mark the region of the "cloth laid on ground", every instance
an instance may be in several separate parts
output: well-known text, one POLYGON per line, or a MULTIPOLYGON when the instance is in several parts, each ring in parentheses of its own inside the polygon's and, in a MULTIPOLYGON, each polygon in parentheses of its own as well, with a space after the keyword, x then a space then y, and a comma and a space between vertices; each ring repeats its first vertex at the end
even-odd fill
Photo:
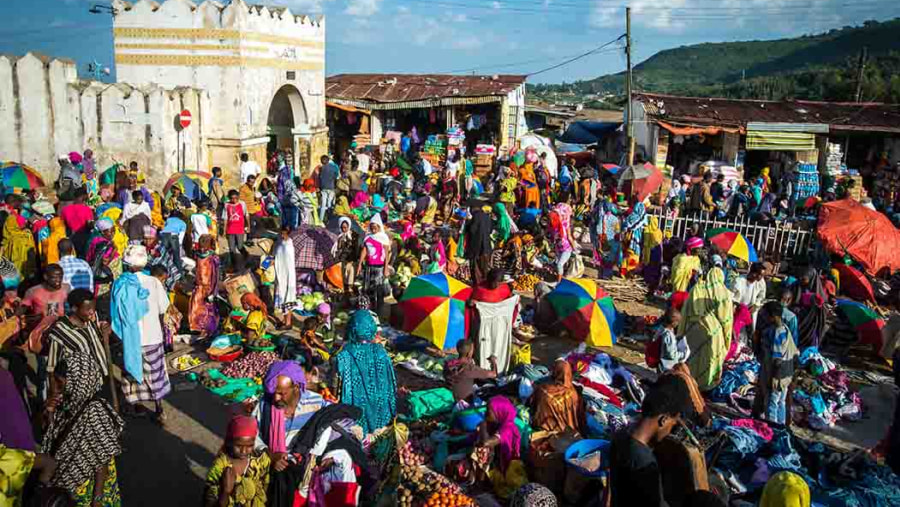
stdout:
POLYGON ((479 335, 480 345, 477 349, 478 353, 476 360, 481 368, 487 369, 491 367, 488 359, 492 356, 496 356, 498 373, 505 373, 509 366, 512 343, 512 330, 514 313, 518 306, 519 296, 515 296, 499 303, 491 303, 475 302, 475 306, 479 316, 479 335))

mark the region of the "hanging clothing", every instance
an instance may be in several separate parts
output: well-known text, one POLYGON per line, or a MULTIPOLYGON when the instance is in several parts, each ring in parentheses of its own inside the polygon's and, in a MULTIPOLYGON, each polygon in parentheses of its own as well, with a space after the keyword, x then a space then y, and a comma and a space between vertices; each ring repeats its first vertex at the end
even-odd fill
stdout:
POLYGON ((512 347, 512 331, 515 312, 518 308, 519 296, 515 295, 502 302, 496 303, 474 302, 478 315, 478 334, 480 342, 476 359, 480 368, 487 369, 491 368, 489 359, 492 355, 497 358, 497 371, 501 374, 506 372, 509 366, 512 347))
POLYGON ((275 306, 285 312, 291 312, 296 304, 297 296, 297 283, 295 259, 295 249, 293 240, 289 239, 285 241, 280 241, 275 250, 275 283, 276 287, 275 294, 275 306))
POLYGON ((718 383, 727 351, 731 343, 734 311, 730 293, 724 284, 724 275, 720 268, 714 268, 693 287, 681 311, 683 319, 678 333, 685 336, 691 351, 687 364, 701 391, 709 390, 718 383))
POLYGON ((62 405, 53 414, 43 438, 42 448, 56 460, 58 467, 50 484, 66 489, 74 497, 85 483, 92 483, 94 475, 100 467, 109 467, 114 458, 122 453, 121 438, 124 428, 124 422, 109 403, 99 395, 104 382, 93 358, 83 353, 74 353, 66 358, 66 382, 63 388, 62 405))

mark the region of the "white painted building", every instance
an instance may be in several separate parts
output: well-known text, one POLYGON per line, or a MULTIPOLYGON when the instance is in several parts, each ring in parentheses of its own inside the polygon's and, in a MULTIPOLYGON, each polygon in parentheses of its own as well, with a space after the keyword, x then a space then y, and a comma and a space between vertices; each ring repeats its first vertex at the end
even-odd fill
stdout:
POLYGON ((159 185, 180 168, 209 170, 214 166, 222 167, 229 183, 235 183, 240 153, 246 152, 264 168, 268 151, 289 148, 295 153, 297 167, 306 169, 327 150, 324 95, 325 21, 291 13, 289 9, 247 5, 243 0, 234 0, 227 5, 207 0, 199 4, 184 0, 126 2, 115 0, 114 35, 118 84, 78 81, 74 62, 31 54, 20 57, 0 56, 0 121, 11 127, 0 132, 0 160, 13 160, 31 165, 41 172, 49 184, 57 175, 56 154, 92 148, 102 167, 136 160, 147 174, 151 184, 159 185), (184 108, 192 112, 191 126, 181 131, 177 117, 184 108))

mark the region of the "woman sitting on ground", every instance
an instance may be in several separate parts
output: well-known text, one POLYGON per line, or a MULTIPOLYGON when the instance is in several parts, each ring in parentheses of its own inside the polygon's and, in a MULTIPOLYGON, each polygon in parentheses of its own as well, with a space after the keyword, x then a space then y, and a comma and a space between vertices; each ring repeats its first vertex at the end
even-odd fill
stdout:
POLYGON ((476 472, 476 477, 488 477, 493 484, 495 494, 505 499, 510 498, 517 489, 528 482, 527 474, 521 458, 521 435, 516 423, 517 410, 511 401, 503 396, 495 396, 488 402, 485 420, 478 428, 478 440, 470 458, 476 472))
POLYGON ((551 380, 536 385, 532 400, 533 411, 532 424, 535 429, 551 432, 564 432, 570 429, 582 434, 586 423, 584 401, 580 393, 572 382, 573 376, 571 365, 563 360, 558 360, 554 363, 551 380))

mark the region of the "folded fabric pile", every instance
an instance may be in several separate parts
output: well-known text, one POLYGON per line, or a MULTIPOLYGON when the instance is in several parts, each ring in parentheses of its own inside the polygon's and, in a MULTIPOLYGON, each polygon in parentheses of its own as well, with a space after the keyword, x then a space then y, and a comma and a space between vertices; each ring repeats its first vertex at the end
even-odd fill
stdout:
POLYGON ((861 419, 863 410, 862 401, 858 393, 850 390, 849 379, 846 373, 837 369, 833 362, 823 357, 815 347, 809 347, 801 354, 800 363, 804 370, 797 374, 793 395, 794 402, 802 408, 806 415, 806 422, 811 429, 818 430, 833 426, 839 420, 855 421, 861 419))

